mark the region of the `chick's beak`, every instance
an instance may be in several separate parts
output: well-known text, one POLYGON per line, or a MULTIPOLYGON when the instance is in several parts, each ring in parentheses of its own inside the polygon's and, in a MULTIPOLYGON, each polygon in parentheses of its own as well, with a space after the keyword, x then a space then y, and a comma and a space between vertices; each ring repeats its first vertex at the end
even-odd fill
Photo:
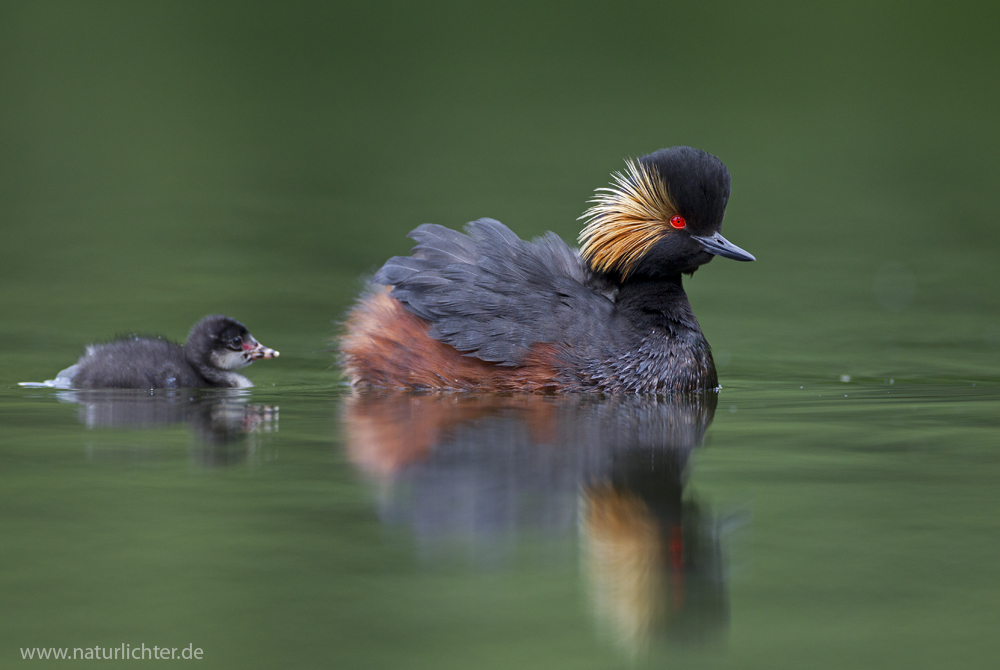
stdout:
POLYGON ((698 236, 692 235, 691 237, 700 243, 706 252, 739 261, 756 261, 755 257, 746 251, 726 240, 720 233, 717 232, 709 236, 698 236))
POLYGON ((275 358, 279 356, 279 352, 264 346, 260 343, 255 341, 252 349, 248 352, 251 360, 275 358))

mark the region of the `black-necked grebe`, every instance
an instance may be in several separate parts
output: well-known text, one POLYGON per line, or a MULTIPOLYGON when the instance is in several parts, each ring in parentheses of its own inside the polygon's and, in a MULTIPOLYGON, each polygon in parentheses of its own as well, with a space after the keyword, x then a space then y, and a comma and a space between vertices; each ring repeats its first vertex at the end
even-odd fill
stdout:
POLYGON ((192 327, 185 344, 181 345, 158 338, 131 336, 103 344, 89 345, 77 363, 59 373, 55 379, 43 384, 47 386, 85 389, 108 388, 131 388, 140 389, 217 387, 242 388, 254 386, 249 380, 234 371, 250 364, 256 359, 277 357, 280 353, 258 343, 242 323, 223 315, 212 315, 202 319, 192 327))
POLYGON ((466 225, 466 235, 431 223, 420 226, 409 234, 417 243, 410 257, 392 257, 375 275, 372 288, 350 312, 340 346, 342 364, 352 385, 393 388, 480 391, 655 393, 714 389, 719 385, 712 355, 682 287, 682 274, 690 274, 717 255, 747 262, 755 258, 721 236, 720 231, 730 191, 730 173, 718 158, 691 147, 671 147, 628 162, 625 173, 616 173, 611 187, 599 189, 586 214, 578 252, 551 233, 527 243, 498 221, 483 218, 466 225))

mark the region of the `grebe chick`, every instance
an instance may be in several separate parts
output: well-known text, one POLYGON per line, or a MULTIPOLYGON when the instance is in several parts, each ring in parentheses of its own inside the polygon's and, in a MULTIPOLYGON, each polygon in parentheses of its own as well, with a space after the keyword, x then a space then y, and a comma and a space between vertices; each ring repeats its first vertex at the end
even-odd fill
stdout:
POLYGON ((58 373, 56 379, 43 383, 47 386, 84 389, 115 388, 157 389, 162 388, 200 388, 211 387, 244 388, 254 386, 249 380, 234 371, 251 364, 256 359, 277 357, 280 353, 257 342, 242 323, 222 315, 212 315, 202 319, 193 326, 185 344, 181 345, 158 338, 131 336, 103 344, 89 345, 76 364, 58 373))
POLYGON ((467 224, 466 234, 428 223, 409 233, 417 243, 409 257, 391 257, 373 278, 373 286, 349 313, 340 346, 342 365, 352 386, 466 391, 660 393, 717 389, 718 380, 711 352, 684 292, 681 278, 718 256, 749 262, 756 259, 719 234, 730 192, 730 173, 720 160, 706 152, 688 147, 671 147, 630 161, 609 187, 598 189, 586 214, 578 252, 551 233, 527 243, 498 221, 484 218, 467 224))

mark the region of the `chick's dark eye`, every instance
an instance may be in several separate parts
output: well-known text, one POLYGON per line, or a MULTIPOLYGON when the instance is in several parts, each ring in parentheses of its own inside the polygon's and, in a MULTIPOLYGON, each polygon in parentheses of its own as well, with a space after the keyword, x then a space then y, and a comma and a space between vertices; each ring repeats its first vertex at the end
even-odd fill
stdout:
POLYGON ((242 337, 237 336, 230 341, 229 346, 235 349, 240 349, 242 346, 242 337))

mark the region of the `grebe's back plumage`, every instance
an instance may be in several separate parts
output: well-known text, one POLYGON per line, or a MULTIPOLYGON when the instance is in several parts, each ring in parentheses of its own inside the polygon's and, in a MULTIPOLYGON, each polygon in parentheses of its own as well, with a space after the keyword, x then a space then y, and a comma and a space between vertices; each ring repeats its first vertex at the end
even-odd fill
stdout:
POLYGON ((352 384, 420 389, 527 391, 575 391, 656 393, 713 389, 718 383, 710 351, 683 291, 681 277, 720 254, 745 261, 754 259, 718 234, 729 193, 729 173, 719 160, 699 150, 675 146, 631 162, 627 174, 615 176, 616 184, 598 193, 581 236, 582 248, 577 253, 552 233, 527 243, 499 222, 484 218, 466 225, 466 234, 428 223, 409 234, 417 243, 411 256, 391 258, 374 277, 375 288, 351 311, 341 346, 343 364, 352 384))
POLYGON ((588 271, 578 255, 553 233, 531 242, 523 241, 499 221, 484 218, 466 225, 467 235, 433 224, 424 224, 408 235, 417 242, 411 257, 394 257, 374 277, 375 283, 394 287, 391 296, 429 324, 428 336, 486 362, 511 367, 523 364, 533 346, 563 337, 574 341, 612 314, 614 303, 587 287, 588 271))

